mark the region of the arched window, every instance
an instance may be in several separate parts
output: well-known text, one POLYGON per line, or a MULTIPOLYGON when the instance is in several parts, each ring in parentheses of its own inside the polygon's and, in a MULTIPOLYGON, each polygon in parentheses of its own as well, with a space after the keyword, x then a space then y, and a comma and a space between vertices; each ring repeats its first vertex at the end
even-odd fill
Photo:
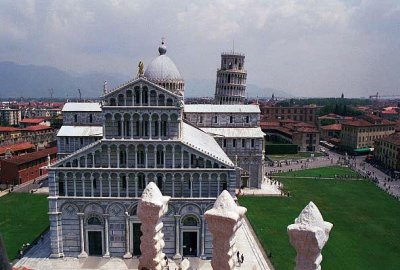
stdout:
POLYGON ((158 188, 162 191, 163 187, 163 183, 162 176, 157 176, 157 184, 158 188))
POLYGON ((87 222, 89 226, 90 225, 101 225, 101 220, 97 217, 90 217, 87 222))
POLYGON ((185 226, 198 226, 198 222, 197 218, 196 218, 193 216, 189 216, 185 217, 182 221, 182 225, 185 226))

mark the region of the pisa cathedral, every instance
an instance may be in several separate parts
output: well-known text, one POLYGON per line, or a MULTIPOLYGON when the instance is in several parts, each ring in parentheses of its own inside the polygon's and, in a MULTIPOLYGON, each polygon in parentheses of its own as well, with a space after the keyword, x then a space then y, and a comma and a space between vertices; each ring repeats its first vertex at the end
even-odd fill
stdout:
MULTIPOLYGON (((216 130, 203 130, 190 121, 195 116, 185 115, 184 94, 184 81, 174 63, 166 54, 166 46, 162 43, 159 49, 159 55, 149 65, 145 71, 139 70, 137 78, 109 91, 104 91, 102 104, 66 104, 63 110, 64 124, 58 135, 59 161, 49 168, 49 209, 52 257, 96 256, 129 258, 140 255, 140 222, 137 216, 137 202, 148 183, 152 181, 157 184, 163 195, 171 196, 167 214, 163 217, 165 246, 163 251, 169 257, 179 258, 183 256, 210 257, 212 253, 212 238, 203 214, 213 206, 217 196, 225 189, 234 197, 235 188, 242 184, 243 169, 238 166, 238 152, 233 151, 229 154, 227 143, 216 130)), ((261 158, 263 147, 259 131, 259 110, 257 105, 237 105, 248 106, 248 112, 236 107, 235 126, 253 131, 249 132, 230 133, 229 144, 232 147, 233 137, 241 133, 243 138, 235 142, 248 155, 254 153, 261 158)), ((224 113, 214 112, 210 116, 219 118, 221 124, 231 116, 229 111, 224 113)), ((260 186, 262 172, 259 168, 255 180, 246 182, 246 186, 260 186)))

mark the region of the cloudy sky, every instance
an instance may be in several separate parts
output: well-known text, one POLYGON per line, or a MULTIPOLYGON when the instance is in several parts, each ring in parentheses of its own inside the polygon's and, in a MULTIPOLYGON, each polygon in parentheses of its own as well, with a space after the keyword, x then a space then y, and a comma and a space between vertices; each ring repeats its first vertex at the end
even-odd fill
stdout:
POLYGON ((269 87, 286 90, 297 96, 337 96, 344 92, 346 96, 367 96, 378 91, 382 94, 400 94, 400 0, 263 0, 174 1, 96 0, 79 1, 67 0, 52 1, 18 0, 0 0, 0 61, 11 61, 23 64, 50 65, 63 70, 83 73, 96 71, 123 74, 136 74, 137 63, 142 60, 147 64, 156 56, 161 37, 165 37, 169 55, 175 62, 185 79, 214 80, 221 52, 232 50, 234 40, 235 50, 246 54, 246 67, 248 71, 248 82, 264 87, 269 87))

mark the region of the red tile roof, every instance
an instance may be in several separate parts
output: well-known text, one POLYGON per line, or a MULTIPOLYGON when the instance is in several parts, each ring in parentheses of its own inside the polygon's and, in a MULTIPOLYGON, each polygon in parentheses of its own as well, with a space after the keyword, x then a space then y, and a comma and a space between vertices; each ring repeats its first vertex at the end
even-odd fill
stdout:
POLYGON ((18 131, 19 129, 14 127, 2 126, 0 126, 0 132, 7 132, 18 131))
POLYGON ((321 126, 321 129, 326 130, 332 130, 341 131, 342 129, 342 125, 340 124, 330 124, 332 125, 321 126))
POLYGON ((386 137, 381 138, 380 140, 382 141, 391 143, 396 145, 400 145, 400 133, 396 133, 392 134, 386 137))
POLYGON ((18 151, 32 149, 36 148, 35 147, 32 143, 26 142, 27 143, 12 144, 14 145, 1 146, 0 149, 0 155, 3 155, 9 150, 13 152, 18 151))
POLYGON ((30 126, 20 130, 24 131, 35 131, 46 130, 53 129, 52 127, 43 125, 33 125, 35 126, 30 126))
POLYGON ((46 120, 47 119, 41 118, 27 118, 20 120, 20 123, 33 124, 38 124, 46 120))
POLYGON ((4 163, 12 163, 18 165, 19 165, 33 161, 41 158, 46 157, 49 155, 53 155, 57 153, 57 147, 51 147, 53 148, 49 148, 45 149, 35 152, 18 156, 8 159, 1 161, 4 163))

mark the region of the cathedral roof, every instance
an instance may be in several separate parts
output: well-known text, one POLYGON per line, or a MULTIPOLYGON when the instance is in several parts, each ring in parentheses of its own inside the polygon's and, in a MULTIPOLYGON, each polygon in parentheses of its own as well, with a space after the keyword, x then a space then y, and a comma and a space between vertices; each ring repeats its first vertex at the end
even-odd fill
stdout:
POLYGON ((65 126, 63 125, 60 129, 57 134, 57 136, 62 137, 79 137, 96 136, 98 137, 103 136, 103 127, 101 126, 65 126))
POLYGON ((166 54, 167 49, 163 42, 159 49, 159 56, 154 59, 148 66, 143 75, 149 80, 157 83, 161 82, 182 81, 183 79, 179 71, 174 63, 166 54))
POLYGON ((263 138, 265 134, 262 131, 260 127, 250 128, 240 128, 234 127, 236 128, 200 128, 204 131, 210 134, 213 134, 217 136, 221 136, 231 138, 263 138))
POLYGON ((101 106, 99 103, 77 102, 66 102, 62 110, 62 112, 82 112, 86 111, 91 112, 100 112, 102 111, 101 106))
POLYGON ((187 145, 197 150, 226 164, 230 166, 235 166, 224 151, 215 140, 212 136, 193 126, 183 121, 182 130, 182 142, 187 145))
POLYGON ((232 105, 206 104, 189 104, 184 106, 184 111, 188 113, 260 113, 260 110, 259 105, 250 104, 248 105, 232 105))

